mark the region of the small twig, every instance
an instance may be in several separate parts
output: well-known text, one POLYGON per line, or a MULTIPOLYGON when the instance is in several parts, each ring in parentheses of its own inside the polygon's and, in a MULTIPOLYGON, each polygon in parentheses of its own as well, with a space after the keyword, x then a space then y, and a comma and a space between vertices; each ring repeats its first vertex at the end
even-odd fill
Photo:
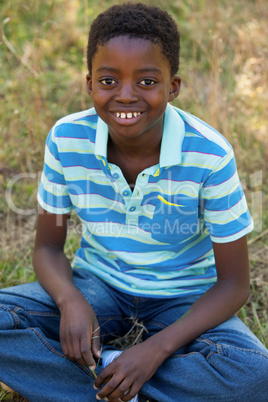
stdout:
MULTIPOLYGON (((140 331, 132 343, 134 346, 138 341, 138 339, 139 341, 145 329, 146 328, 142 326, 141 330, 140 331)), ((146 332, 148 332, 147 329, 146 332)))
MULTIPOLYGON (((22 58, 17 52, 13 46, 9 41, 5 35, 5 34, 2 28, 1 31, 1 35, 3 42, 11 53, 15 56, 17 60, 33 74, 35 78, 38 78, 39 76, 38 72, 33 69, 27 62, 22 59, 22 58)), ((6 21, 5 23, 9 22, 10 21, 6 21)))
POLYGON ((252 244, 253 243, 261 238, 267 234, 268 234, 268 229, 265 230, 257 235, 257 236, 253 238, 248 241, 248 245, 252 244))

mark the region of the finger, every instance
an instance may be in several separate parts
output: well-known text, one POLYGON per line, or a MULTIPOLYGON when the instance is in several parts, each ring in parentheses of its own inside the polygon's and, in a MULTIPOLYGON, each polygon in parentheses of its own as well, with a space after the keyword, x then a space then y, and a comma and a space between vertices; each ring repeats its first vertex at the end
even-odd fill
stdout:
POLYGON ((91 341, 92 351, 94 355, 98 358, 102 357, 101 356, 101 350, 100 333, 100 327, 97 321, 94 326, 94 329, 92 335, 91 341))
POLYGON ((66 356, 68 355, 68 349, 67 344, 65 340, 65 337, 64 339, 61 335, 60 338, 60 342, 63 354, 66 356))
MULTIPOLYGON (((121 399, 124 397, 126 397, 127 398, 131 389, 132 383, 128 379, 124 379, 120 384, 118 384, 117 388, 107 396, 109 400, 121 399)), ((124 399, 127 400, 129 399, 124 399)))
POLYGON ((91 348, 91 340, 88 336, 82 338, 80 344, 80 348, 81 354, 85 363, 91 370, 95 370, 96 366, 94 359, 92 355, 91 348))
MULTIPOLYGON (((103 385, 107 383, 109 381, 111 381, 109 380, 113 377, 111 376, 110 376, 105 379, 107 380, 104 380, 103 385)), ((97 387, 94 382, 93 387, 95 390, 99 390, 100 388, 101 387, 97 387)))
POLYGON ((66 335, 60 335, 60 341, 62 349, 64 356, 68 358, 69 359, 73 359, 73 354, 74 356, 73 349, 71 339, 70 341, 66 335))
POLYGON ((141 387, 141 385, 139 386, 136 384, 134 384, 130 387, 129 387, 127 391, 125 391, 124 395, 120 397, 120 400, 123 401, 123 402, 132 400, 138 393, 141 387))
POLYGON ((106 398, 109 398, 110 396, 117 388, 121 383, 125 377, 114 374, 111 378, 100 391, 99 390, 96 396, 96 398, 99 400, 106 398))
POLYGON ((70 355, 71 359, 74 360, 83 366, 87 364, 82 353, 81 346, 79 338, 75 338, 73 339, 72 340, 72 349, 70 355))
POLYGON ((68 347, 66 337, 66 333, 64 329, 63 330, 63 325, 61 321, 60 323, 60 330, 59 334, 61 347, 64 355, 67 357, 68 355, 68 347))
POLYGON ((108 383, 115 374, 115 370, 114 368, 113 361, 112 363, 102 370, 101 371, 98 375, 94 383, 94 388, 96 389, 100 389, 104 384, 108 383))

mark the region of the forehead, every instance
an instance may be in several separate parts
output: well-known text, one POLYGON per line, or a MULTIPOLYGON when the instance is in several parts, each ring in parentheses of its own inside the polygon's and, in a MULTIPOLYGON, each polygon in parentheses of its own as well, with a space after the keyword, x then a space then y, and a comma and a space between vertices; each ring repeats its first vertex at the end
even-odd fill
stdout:
POLYGON ((94 71, 98 70, 104 66, 125 67, 127 66, 132 69, 134 68, 148 68, 161 70, 165 74, 170 68, 169 63, 163 53, 160 45, 155 44, 151 41, 146 39, 126 36, 125 35, 112 38, 103 45, 99 46, 92 60, 92 70, 94 71))

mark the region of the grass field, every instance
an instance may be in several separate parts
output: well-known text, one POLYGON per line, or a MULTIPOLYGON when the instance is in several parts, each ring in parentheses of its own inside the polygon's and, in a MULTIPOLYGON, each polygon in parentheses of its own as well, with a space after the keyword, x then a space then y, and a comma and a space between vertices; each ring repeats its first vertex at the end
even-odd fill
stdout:
MULTIPOLYGON (((91 107, 85 85, 86 66, 85 57, 87 36, 90 24, 99 12, 122 1, 104 0, 95 1, 85 0, 15 0, 0 2, 0 231, 0 288, 35 280, 31 261, 36 219, 36 193, 43 161, 43 153, 46 136, 51 127, 57 119, 67 114, 91 107)), ((157 5, 169 11, 177 22, 181 33, 181 57, 180 74, 183 82, 180 96, 173 104, 196 115, 219 130, 233 144, 239 173, 255 223, 255 231, 248 236, 251 267, 251 295, 247 304, 237 314, 264 343, 268 344, 267 298, 268 294, 268 140, 267 136, 268 76, 267 62, 268 50, 268 12, 266 0, 218 0, 187 0, 183 1, 171 0, 144 1, 144 3, 157 5)), ((75 230, 71 229, 66 247, 67 254, 71 259, 79 240, 75 230)), ((0 400, 11 398, 2 390, 0 400)))

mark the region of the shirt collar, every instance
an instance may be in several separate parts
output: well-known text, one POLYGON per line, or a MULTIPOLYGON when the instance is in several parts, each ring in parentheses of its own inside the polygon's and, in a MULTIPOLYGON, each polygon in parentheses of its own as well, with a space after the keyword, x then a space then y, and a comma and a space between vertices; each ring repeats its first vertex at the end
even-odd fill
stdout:
MULTIPOLYGON (((169 104, 167 104, 164 117, 164 126, 160 152, 160 161, 159 163, 160 167, 170 166, 179 164, 181 161, 181 150, 182 144, 185 134, 185 130, 184 121, 176 110, 169 104)), ((97 125, 95 145, 94 154, 102 157, 107 158, 108 129, 107 125, 99 116, 97 125)))

